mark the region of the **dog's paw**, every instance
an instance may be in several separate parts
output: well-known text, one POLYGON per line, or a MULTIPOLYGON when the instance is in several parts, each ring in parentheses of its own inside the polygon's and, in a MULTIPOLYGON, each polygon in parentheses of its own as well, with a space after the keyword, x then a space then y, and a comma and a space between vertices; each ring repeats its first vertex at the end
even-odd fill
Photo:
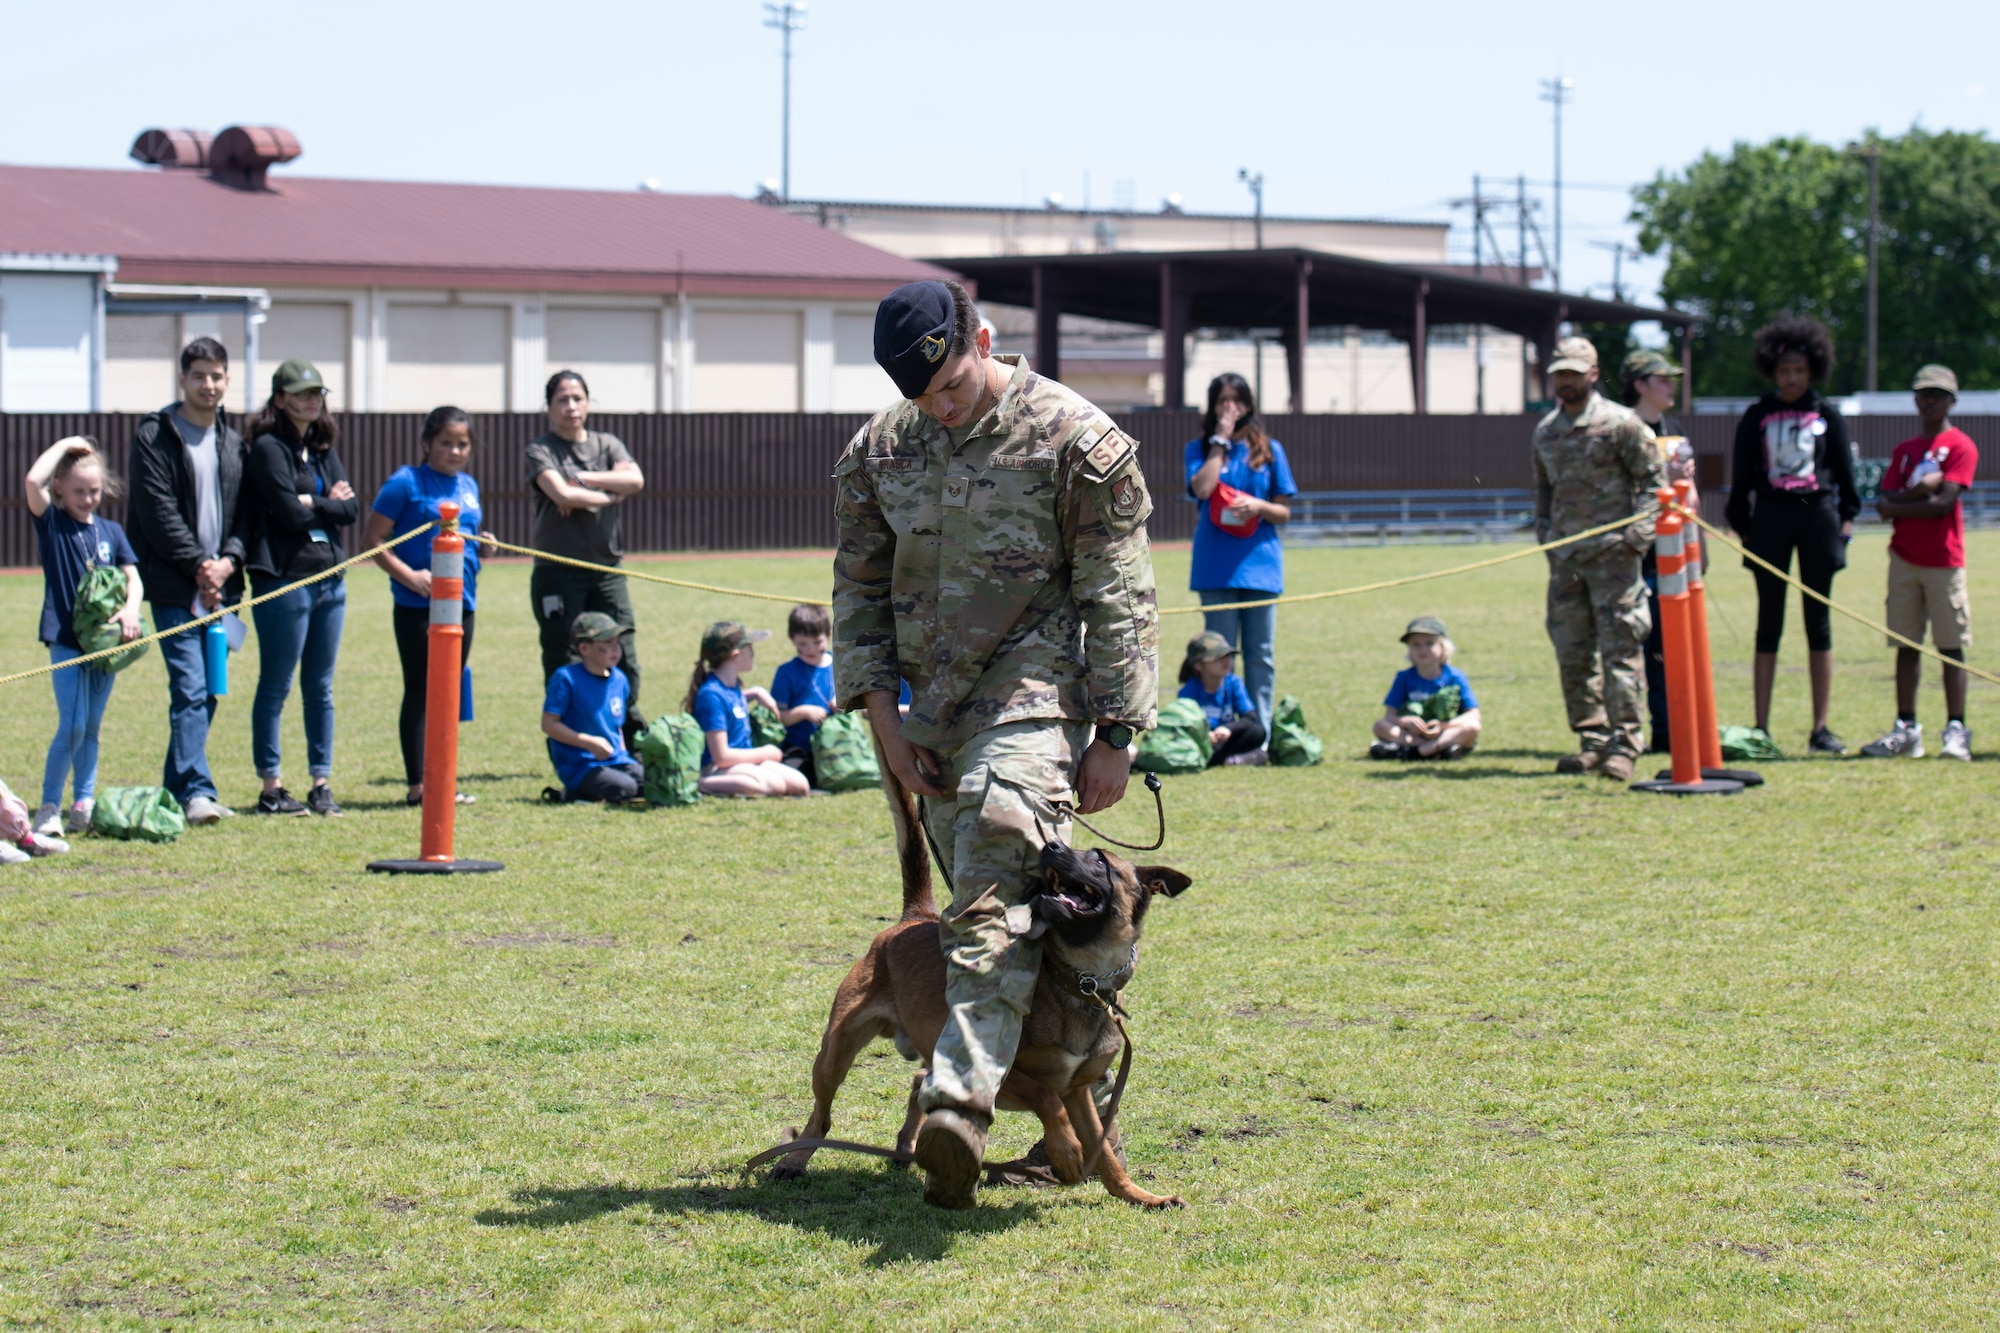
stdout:
POLYGON ((1188 1206, 1180 1196, 1150 1196, 1139 1201, 1140 1205, 1148 1210, 1182 1209, 1188 1206))
POLYGON ((769 1176, 773 1181, 794 1181, 804 1179, 808 1173, 805 1166, 795 1166, 780 1162, 771 1169, 769 1176))

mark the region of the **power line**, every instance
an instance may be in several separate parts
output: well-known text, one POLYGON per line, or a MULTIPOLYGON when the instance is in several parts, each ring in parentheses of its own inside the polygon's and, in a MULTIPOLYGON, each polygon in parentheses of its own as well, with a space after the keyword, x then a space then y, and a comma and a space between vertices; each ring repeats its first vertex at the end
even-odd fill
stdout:
POLYGON ((783 71, 780 200, 788 203, 790 198, 789 181, 790 95, 791 41, 792 32, 805 29, 806 4, 801 0, 784 0, 783 3, 764 3, 764 26, 782 31, 782 57, 783 71))

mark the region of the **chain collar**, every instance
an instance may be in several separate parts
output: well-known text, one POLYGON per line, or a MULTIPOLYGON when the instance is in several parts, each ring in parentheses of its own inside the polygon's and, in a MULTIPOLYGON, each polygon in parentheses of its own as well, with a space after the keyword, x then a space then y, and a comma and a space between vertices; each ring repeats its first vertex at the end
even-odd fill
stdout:
POLYGON ((1126 962, 1121 968, 1106 974, 1085 973, 1071 966, 1077 992, 1085 998, 1102 1001, 1108 999, 1115 1007, 1119 990, 1130 980, 1136 968, 1137 946, 1136 939, 1126 962))

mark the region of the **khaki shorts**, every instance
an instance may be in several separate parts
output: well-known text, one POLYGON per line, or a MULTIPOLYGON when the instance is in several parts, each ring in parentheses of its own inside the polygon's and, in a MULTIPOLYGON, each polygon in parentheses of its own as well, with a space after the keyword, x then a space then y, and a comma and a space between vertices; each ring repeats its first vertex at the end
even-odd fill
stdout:
MULTIPOLYGON (((1970 646, 1969 601, 1964 569, 1917 566, 1890 551, 1885 623, 1892 632, 1922 644, 1927 621, 1937 649, 1963 649, 1970 646)), ((1891 639, 1890 646, 1901 647, 1891 639)))

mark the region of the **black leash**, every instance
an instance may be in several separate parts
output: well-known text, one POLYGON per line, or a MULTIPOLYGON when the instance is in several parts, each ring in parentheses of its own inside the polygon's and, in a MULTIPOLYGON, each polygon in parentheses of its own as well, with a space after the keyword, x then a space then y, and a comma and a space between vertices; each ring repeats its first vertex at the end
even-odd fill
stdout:
POLYGON ((1066 813, 1073 820, 1102 840, 1111 844, 1128 850, 1143 851, 1153 851, 1163 846, 1166 833, 1162 785, 1157 774, 1149 771, 1145 776, 1145 785, 1155 798, 1158 824, 1158 835, 1152 843, 1143 845, 1125 842, 1106 834, 1087 821, 1069 801, 1053 802, 1055 809, 1066 813))

